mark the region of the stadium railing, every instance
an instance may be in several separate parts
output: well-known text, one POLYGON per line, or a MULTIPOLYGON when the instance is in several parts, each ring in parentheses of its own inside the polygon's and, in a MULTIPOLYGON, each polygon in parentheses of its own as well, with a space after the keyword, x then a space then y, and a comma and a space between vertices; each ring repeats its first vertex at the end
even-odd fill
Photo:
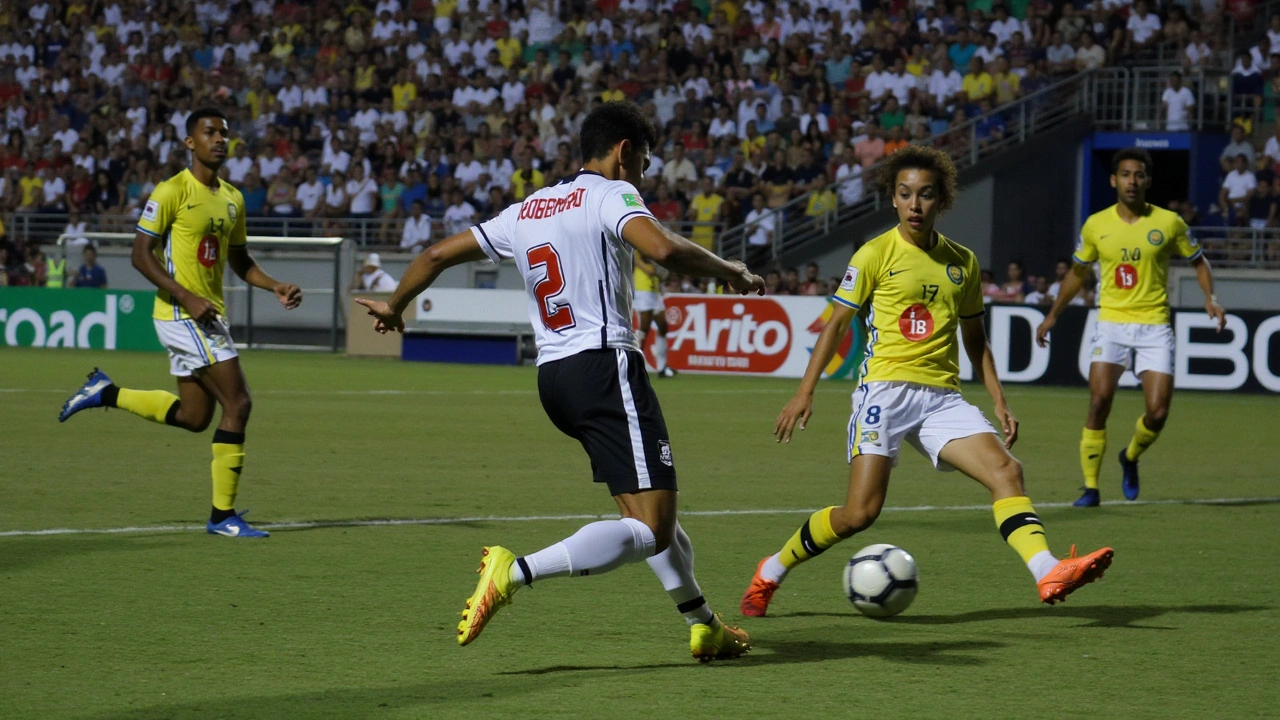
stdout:
POLYGON ((1242 269, 1280 269, 1280 228, 1262 228, 1214 226, 1196 226, 1191 230, 1200 243, 1205 255, 1215 267, 1242 269))
MULTIPOLYGON (((319 349, 337 352, 340 348, 340 330, 343 322, 342 307, 345 286, 341 271, 345 237, 291 237, 251 235, 246 238, 250 245, 268 250, 283 251, 304 248, 311 250, 326 249, 332 253, 333 287, 303 287, 305 295, 331 295, 330 342, 329 346, 271 345, 254 342, 255 317, 254 310, 254 289, 229 273, 224 291, 227 295, 227 314, 233 323, 244 328, 243 342, 237 343, 237 347, 307 349, 319 349), (235 299, 243 294, 244 313, 235 312, 235 299)), ((135 233, 107 232, 91 232, 71 235, 60 234, 55 241, 61 259, 66 262, 68 242, 84 238, 95 243, 130 244, 135 240, 135 233)))

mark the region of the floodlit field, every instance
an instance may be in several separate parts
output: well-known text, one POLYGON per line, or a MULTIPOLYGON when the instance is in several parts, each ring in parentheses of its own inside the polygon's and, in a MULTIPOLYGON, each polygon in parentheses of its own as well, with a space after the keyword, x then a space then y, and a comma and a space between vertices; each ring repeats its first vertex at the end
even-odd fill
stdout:
MULTIPOLYGON (((794 388, 793 381, 683 376, 660 383, 700 580, 711 606, 750 631, 756 650, 741 660, 701 667, 689 658, 687 629, 645 564, 602 577, 546 581, 518 595, 472 647, 457 648, 453 631, 484 543, 530 552, 572 533, 587 517, 615 511, 605 489, 591 484, 584 453, 544 418, 535 391, 535 371, 350 360, 322 355, 251 352, 242 357, 255 397, 240 501, 255 524, 290 523, 264 542, 207 537, 209 438, 146 423, 121 411, 89 411, 59 426, 57 408, 97 364, 123 386, 173 388, 163 355, 4 349, 0 365, 0 718, 48 718, 859 717, 1104 718, 1275 717, 1280 699, 1280 585, 1277 399, 1270 397, 1180 393, 1164 437, 1143 460, 1143 501, 1083 511, 1063 506, 1079 495, 1077 444, 1086 401, 1084 390, 1011 387, 1011 404, 1025 425, 1017 448, 1055 553, 1112 544, 1117 557, 1106 578, 1052 609, 1039 604, 1030 575, 996 532, 984 489, 957 474, 938 474, 909 450, 893 480, 886 510, 875 527, 796 571, 775 597, 770 618, 742 620, 736 606, 758 559, 778 548, 810 510, 843 499, 849 383, 824 385, 810 427, 787 447, 771 442, 772 421, 794 388), (838 588, 843 563, 859 546, 892 542, 913 552, 921 568, 921 594, 903 617, 879 622, 859 617, 838 588)), ((1117 399, 1107 453, 1119 452, 1141 407, 1131 390, 1117 399)), ((1103 500, 1120 499, 1118 466, 1104 465, 1103 500)), ((969 396, 990 405, 976 386, 969 396)))

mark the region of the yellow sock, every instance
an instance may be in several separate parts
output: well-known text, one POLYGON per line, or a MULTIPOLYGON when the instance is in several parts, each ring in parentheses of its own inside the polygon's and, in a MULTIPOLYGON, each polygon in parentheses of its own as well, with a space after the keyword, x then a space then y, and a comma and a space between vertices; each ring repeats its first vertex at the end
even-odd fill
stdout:
POLYGON ((1141 415, 1135 425, 1135 433, 1128 446, 1126 452, 1126 457, 1131 461, 1137 460, 1140 455, 1159 437, 1159 431, 1153 431, 1147 428, 1141 415))
POLYGON ((1048 547, 1042 523, 1036 514, 1029 498, 1025 496, 1016 496, 994 502, 993 509, 996 524, 1004 540, 1030 565, 1033 557, 1042 552, 1048 553, 1048 547))
POLYGON ((179 400, 178 396, 163 390, 156 390, 144 391, 119 388, 116 400, 116 407, 126 410, 138 416, 157 423, 165 423, 170 410, 179 400))
POLYGON ((212 506, 220 510, 230 510, 234 509, 240 475, 244 462, 244 434, 217 430, 215 434, 212 446, 213 459, 211 468, 213 492, 212 506))
POLYGON ((1105 429, 1093 430, 1084 427, 1080 444, 1080 457, 1085 483, 1087 488, 1097 489, 1100 470, 1106 448, 1106 434, 1105 429))
POLYGON ((815 512, 810 517, 786 543, 778 558, 782 564, 788 570, 820 554, 837 543, 842 539, 835 533, 830 518, 834 505, 815 512))

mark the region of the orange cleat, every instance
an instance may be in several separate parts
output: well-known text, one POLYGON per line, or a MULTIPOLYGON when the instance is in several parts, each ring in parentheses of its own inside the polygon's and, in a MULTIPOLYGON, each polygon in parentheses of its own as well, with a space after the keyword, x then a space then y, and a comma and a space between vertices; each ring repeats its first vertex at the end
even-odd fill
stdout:
POLYGON ((1042 602, 1049 604, 1065 601, 1066 597, 1081 586, 1102 578, 1104 572, 1110 565, 1114 554, 1112 548, 1105 547, 1080 558, 1076 558, 1076 546, 1072 545, 1070 555, 1062 560, 1045 576, 1037 584, 1042 602))
POLYGON ((758 565, 750 584, 742 599, 740 607, 741 612, 744 616, 755 617, 762 617, 766 615, 768 605, 774 593, 779 587, 779 583, 761 578, 761 569, 770 556, 766 556, 758 565))

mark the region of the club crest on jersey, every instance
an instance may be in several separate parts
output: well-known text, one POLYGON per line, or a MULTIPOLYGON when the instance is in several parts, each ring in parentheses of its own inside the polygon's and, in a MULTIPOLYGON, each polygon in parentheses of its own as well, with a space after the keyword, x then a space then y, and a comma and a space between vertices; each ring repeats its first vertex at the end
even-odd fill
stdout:
POLYGON ((643 200, 637 195, 628 193, 624 193, 622 196, 624 203, 627 207, 637 207, 641 208, 645 207, 643 200))
POLYGON ((232 224, 236 221, 237 215, 237 209, 234 203, 227 203, 227 212, 229 220, 232 224))
POLYGON ((963 284, 964 278, 964 274, 963 269, 958 266, 950 263, 946 268, 946 272, 949 280, 958 286, 963 284))
POLYGON ((658 440, 659 450, 659 459, 661 463, 669 467, 673 466, 673 460, 671 448, 669 442, 664 440, 658 440))
POLYGON ((1147 237, 1148 243, 1154 246, 1158 246, 1162 244, 1164 240, 1163 233, 1157 229, 1153 229, 1148 233, 1147 237))
POLYGON ((849 265, 840 286, 841 290, 849 292, 853 291, 855 286, 859 271, 854 265, 849 265))

